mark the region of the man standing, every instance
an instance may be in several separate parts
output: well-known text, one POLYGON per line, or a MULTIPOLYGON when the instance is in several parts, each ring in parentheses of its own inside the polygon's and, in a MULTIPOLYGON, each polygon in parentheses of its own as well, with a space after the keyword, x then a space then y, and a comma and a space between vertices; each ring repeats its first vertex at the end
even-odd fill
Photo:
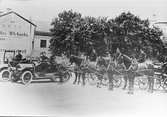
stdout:
POLYGON ((142 49, 141 48, 139 57, 138 62, 140 63, 145 62, 146 58, 146 55, 142 49))
POLYGON ((96 61, 97 57, 97 54, 95 50, 93 49, 89 59, 91 60, 89 61, 96 61))

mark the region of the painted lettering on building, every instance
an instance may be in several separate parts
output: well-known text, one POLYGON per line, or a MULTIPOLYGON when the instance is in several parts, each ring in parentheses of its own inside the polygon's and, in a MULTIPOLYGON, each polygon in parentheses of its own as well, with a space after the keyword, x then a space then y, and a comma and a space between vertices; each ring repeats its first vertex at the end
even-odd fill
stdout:
POLYGON ((9 35, 12 36, 17 36, 28 37, 28 34, 24 33, 15 32, 13 31, 9 31, 9 35))

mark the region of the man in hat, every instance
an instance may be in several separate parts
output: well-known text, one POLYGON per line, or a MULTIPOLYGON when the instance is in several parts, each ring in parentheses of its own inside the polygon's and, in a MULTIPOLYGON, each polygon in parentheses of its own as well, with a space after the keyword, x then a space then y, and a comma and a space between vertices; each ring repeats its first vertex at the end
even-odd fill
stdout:
POLYGON ((146 55, 142 49, 141 48, 139 57, 138 62, 141 63, 145 62, 146 58, 146 55))
POLYGON ((18 50, 18 53, 15 57, 14 61, 15 67, 22 59, 21 50, 18 50))
POLYGON ((48 66, 47 62, 49 59, 46 55, 45 51, 44 53, 43 51, 40 55, 39 61, 41 62, 41 66, 40 64, 41 68, 41 72, 40 75, 43 76, 47 70, 48 66))
POLYGON ((97 54, 95 50, 93 49, 89 59, 91 60, 89 61, 96 61, 97 57, 97 54))

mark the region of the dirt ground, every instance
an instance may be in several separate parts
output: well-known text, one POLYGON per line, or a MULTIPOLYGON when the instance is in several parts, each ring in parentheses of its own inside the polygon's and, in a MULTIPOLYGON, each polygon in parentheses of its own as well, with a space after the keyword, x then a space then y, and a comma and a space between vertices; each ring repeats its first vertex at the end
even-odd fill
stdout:
POLYGON ((157 116, 162 117, 166 117, 167 113, 167 94, 161 88, 153 93, 149 93, 145 90, 141 90, 135 85, 135 91, 133 95, 127 94, 127 90, 122 90, 120 86, 120 88, 116 88, 115 87, 113 91, 109 91, 107 86, 102 86, 102 88, 98 88, 87 83, 85 87, 82 87, 82 85, 72 84, 74 80, 73 76, 68 82, 61 85, 56 82, 52 82, 49 80, 35 81, 28 85, 23 85, 22 83, 0 82, 0 116, 42 116, 61 116, 65 117, 72 116, 81 117, 79 116, 100 117, 110 116, 117 117, 148 117, 155 117, 157 116))

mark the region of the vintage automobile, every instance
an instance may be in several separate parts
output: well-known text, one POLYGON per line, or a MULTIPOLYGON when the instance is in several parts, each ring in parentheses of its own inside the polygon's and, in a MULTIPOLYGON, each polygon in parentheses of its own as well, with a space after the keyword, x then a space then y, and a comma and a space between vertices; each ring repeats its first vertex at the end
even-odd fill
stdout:
POLYGON ((43 74, 43 70, 44 71, 41 66, 42 64, 41 62, 35 61, 23 60, 25 61, 21 61, 16 67, 10 69, 11 72, 10 77, 11 82, 16 82, 20 80, 21 80, 23 84, 29 84, 33 81, 31 80, 34 80, 49 79, 54 82, 58 77, 59 79, 59 71, 62 70, 63 70, 62 74, 63 80, 63 82, 67 82, 70 79, 71 75, 71 71, 70 73, 68 69, 66 69, 66 67, 62 65, 64 64, 55 64, 45 63, 47 64, 47 68, 43 74))
POLYGON ((6 49, 3 56, 3 60, 1 64, 0 62, 0 80, 4 82, 10 81, 9 80, 9 78, 10 72, 8 68, 11 67, 12 67, 16 64, 14 64, 15 51, 7 50, 6 49))

